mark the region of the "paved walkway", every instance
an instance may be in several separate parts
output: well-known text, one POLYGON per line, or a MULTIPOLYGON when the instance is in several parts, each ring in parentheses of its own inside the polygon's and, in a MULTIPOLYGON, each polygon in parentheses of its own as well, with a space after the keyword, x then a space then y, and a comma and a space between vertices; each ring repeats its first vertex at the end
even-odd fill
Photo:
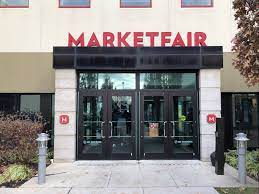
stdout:
POLYGON ((242 185, 238 183, 236 170, 227 165, 225 168, 225 175, 219 176, 214 173, 215 169, 208 163, 197 161, 164 161, 92 161, 76 162, 72 164, 53 164, 47 168, 47 175, 46 184, 42 185, 37 185, 37 177, 33 178, 27 182, 18 189, 1 189, 0 194, 28 194, 32 193, 43 194, 124 194, 217 194, 213 187, 231 187, 250 186, 255 187, 259 186, 258 182, 253 181, 252 179, 248 178, 248 185, 242 185))

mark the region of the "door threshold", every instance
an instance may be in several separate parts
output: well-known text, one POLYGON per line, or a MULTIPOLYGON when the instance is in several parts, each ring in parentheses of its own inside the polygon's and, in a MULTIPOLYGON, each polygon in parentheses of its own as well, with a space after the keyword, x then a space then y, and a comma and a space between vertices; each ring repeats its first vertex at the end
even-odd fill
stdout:
POLYGON ((106 165, 110 166, 123 165, 136 165, 140 164, 147 165, 186 165, 195 164, 199 164, 203 161, 201 161, 197 159, 192 159, 194 160, 85 160, 75 161, 74 164, 77 165, 88 165, 93 166, 106 165))

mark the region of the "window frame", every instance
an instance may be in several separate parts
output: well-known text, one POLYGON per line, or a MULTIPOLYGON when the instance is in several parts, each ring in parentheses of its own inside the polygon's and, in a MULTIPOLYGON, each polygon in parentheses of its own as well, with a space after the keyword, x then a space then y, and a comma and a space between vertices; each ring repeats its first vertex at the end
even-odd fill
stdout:
POLYGON ((67 6, 61 5, 61 0, 57 0, 59 1, 59 8, 91 8, 91 0, 89 0, 89 5, 79 6, 67 6))
POLYGON ((30 0, 28 0, 28 5, 25 6, 23 5, 18 6, 20 5, 13 5, 9 6, 9 5, 6 6, 0 5, 0 8, 29 8, 30 6, 29 7, 30 3, 30 0))
POLYGON ((181 8, 210 8, 214 7, 214 0, 209 0, 211 1, 211 5, 202 5, 204 6, 200 5, 196 5, 198 6, 194 5, 187 6, 183 4, 183 0, 181 0, 181 8))
POLYGON ((120 0, 120 8, 152 8, 152 0, 150 0, 150 2, 149 6, 126 6, 122 5, 122 0, 120 0))

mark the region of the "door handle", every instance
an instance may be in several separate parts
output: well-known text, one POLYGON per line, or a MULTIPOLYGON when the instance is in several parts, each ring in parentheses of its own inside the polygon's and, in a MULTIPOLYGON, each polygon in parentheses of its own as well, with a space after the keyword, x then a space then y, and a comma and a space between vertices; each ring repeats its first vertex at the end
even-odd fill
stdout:
POLYGON ((173 137, 175 137, 175 121, 170 121, 170 122, 173 126, 173 137))
POLYGON ((101 122, 101 137, 104 138, 106 137, 103 135, 103 126, 105 123, 105 121, 101 122))
POLYGON ((166 137, 166 132, 165 131, 167 130, 165 130, 167 122, 167 121, 162 122, 164 123, 164 128, 163 126, 164 134, 165 139, 166 137))
POLYGON ((112 121, 109 121, 111 128, 111 135, 109 137, 110 139, 113 135, 113 125, 112 121))

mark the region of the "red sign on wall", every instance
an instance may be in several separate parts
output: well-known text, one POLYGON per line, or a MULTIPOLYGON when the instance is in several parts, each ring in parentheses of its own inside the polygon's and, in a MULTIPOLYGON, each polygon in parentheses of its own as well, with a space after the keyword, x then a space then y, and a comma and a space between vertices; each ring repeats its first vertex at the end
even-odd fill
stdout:
POLYGON ((207 122, 211 124, 217 123, 216 122, 216 115, 214 114, 208 114, 207 117, 207 122))
POLYGON ((188 33, 172 32, 119 32, 115 33, 109 32, 104 32, 100 34, 96 34, 95 32, 89 34, 82 32, 80 36, 75 36, 68 32, 68 47, 74 46, 89 47, 142 47, 147 46, 154 47, 155 45, 163 47, 171 47, 200 46, 207 46, 206 41, 208 35, 204 32, 186 32, 188 33))
POLYGON ((60 115, 60 124, 68 124, 69 122, 69 116, 67 115, 60 115))

